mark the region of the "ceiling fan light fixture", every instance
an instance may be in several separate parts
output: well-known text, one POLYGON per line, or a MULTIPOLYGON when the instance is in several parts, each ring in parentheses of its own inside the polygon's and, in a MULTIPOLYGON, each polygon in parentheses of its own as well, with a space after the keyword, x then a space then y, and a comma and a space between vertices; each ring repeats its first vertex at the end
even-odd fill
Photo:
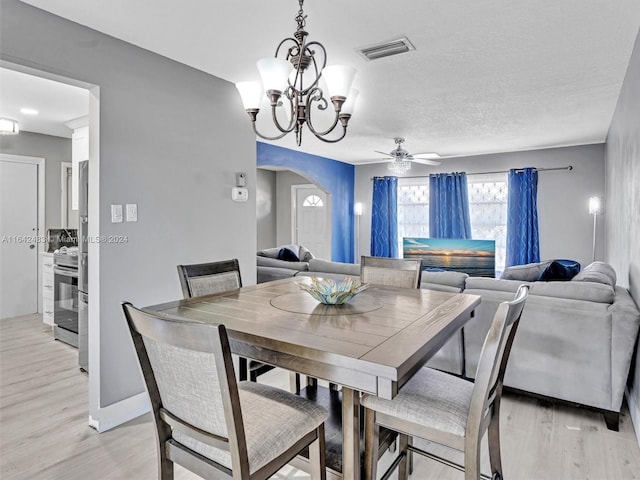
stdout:
POLYGON ((397 174, 404 174, 411 169, 411 162, 404 160, 393 160, 388 165, 388 169, 393 172, 397 174))

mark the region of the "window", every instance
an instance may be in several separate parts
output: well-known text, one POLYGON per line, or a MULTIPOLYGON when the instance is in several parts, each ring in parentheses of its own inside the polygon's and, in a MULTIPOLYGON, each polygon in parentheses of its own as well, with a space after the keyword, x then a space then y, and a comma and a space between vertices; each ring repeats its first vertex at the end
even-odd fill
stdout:
MULTIPOLYGON (((500 275, 505 268, 506 256, 506 231, 507 209, 507 174, 468 175, 469 209, 473 239, 486 240, 496 240, 496 274, 500 275)), ((412 179, 400 178, 398 185, 398 221, 399 251, 402 252, 402 237, 429 237, 429 178, 418 178, 412 179)))
POLYGON ((323 202, 321 198, 316 195, 308 195, 303 202, 303 207, 324 207, 323 202))
POLYGON ((398 251, 402 252, 403 247, 402 242, 403 237, 428 237, 429 229, 429 193, 428 178, 409 179, 405 178, 399 178, 398 185, 398 227, 399 247, 398 251))
POLYGON ((488 174, 486 175, 473 175, 468 177, 468 184, 469 206, 472 234, 472 239, 495 240, 496 250, 496 275, 499 276, 505 268, 506 256, 507 196, 507 174, 488 174))

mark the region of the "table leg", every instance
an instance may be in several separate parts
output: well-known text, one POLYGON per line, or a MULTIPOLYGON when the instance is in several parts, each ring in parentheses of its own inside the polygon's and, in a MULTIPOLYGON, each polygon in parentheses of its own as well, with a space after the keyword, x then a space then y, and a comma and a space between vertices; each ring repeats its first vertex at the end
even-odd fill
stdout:
POLYGON ((360 403, 359 392, 343 386, 342 391, 342 410, 343 460, 342 471, 344 480, 360 480, 361 476, 360 467, 360 437, 359 433, 360 419, 360 403))

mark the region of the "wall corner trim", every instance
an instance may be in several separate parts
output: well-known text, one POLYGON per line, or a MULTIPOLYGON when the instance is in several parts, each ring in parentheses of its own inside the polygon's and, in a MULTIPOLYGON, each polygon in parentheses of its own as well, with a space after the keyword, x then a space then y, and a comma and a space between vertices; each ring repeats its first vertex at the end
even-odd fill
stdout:
POLYGON ((631 417, 631 421, 635 431, 637 443, 640 447, 640 403, 636 403, 637 401, 634 397, 628 386, 627 386, 625 390, 625 394, 631 417))
POLYGON ((138 417, 150 411, 150 406, 148 397, 146 391, 141 393, 104 407, 99 408, 97 414, 97 418, 89 417, 89 426, 95 429, 100 433, 107 431, 128 421, 138 417))

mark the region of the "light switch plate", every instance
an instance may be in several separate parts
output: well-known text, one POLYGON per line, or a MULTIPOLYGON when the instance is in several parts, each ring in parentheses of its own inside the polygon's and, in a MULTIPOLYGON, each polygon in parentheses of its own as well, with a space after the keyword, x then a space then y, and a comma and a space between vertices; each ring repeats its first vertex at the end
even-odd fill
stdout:
POLYGON ((137 204, 126 204, 126 221, 129 222, 137 222, 137 204))
POLYGON ((123 220, 123 208, 121 204, 112 204, 111 207, 111 222, 114 223, 121 223, 123 220))

